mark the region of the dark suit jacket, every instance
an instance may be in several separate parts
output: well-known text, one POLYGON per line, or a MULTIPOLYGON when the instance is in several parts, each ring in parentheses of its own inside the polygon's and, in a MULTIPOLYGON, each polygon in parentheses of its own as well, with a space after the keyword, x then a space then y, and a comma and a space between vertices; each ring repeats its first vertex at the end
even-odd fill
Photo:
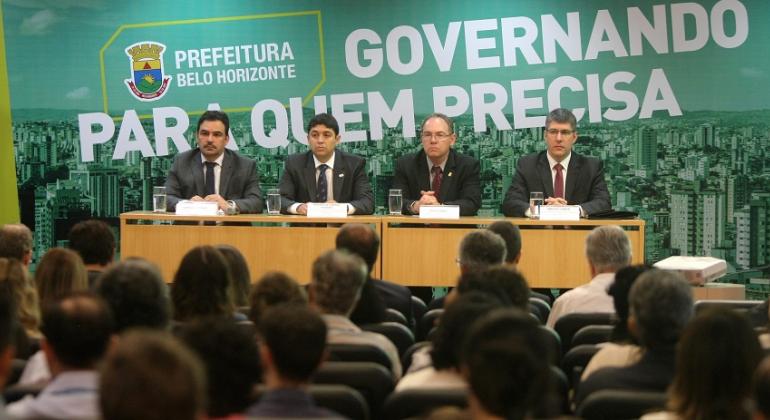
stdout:
MULTIPOLYGON (((460 205, 460 216, 471 216, 476 215, 481 204, 480 175, 480 165, 477 159, 458 153, 451 148, 444 169, 439 197, 441 204, 460 205)), ((392 188, 402 190, 403 202, 403 210, 404 214, 410 214, 410 206, 412 202, 419 200, 421 196, 420 191, 427 191, 431 189, 430 180, 430 173, 425 152, 422 150, 416 153, 404 156, 397 159, 392 188)))
MULTIPOLYGON (((604 178, 603 165, 602 161, 596 158, 583 156, 573 151, 567 170, 567 182, 565 186, 565 197, 570 205, 580 205, 587 214, 610 209, 611 205, 609 194, 604 178)), ((545 198, 554 196, 552 174, 545 150, 539 153, 523 156, 518 160, 516 173, 503 201, 502 210, 505 216, 512 217, 523 217, 529 206, 529 193, 535 191, 543 191, 545 198)))
MULTIPOLYGON (((372 214, 374 210, 373 195, 365 169, 365 160, 361 157, 335 149, 335 161, 333 173, 333 193, 335 201, 341 203, 349 203, 356 209, 355 214, 372 214)), ((312 152, 308 152, 291 155, 286 159, 283 173, 279 182, 279 187, 282 198, 281 203, 281 211, 288 215, 288 209, 295 203, 315 202, 316 192, 316 171, 312 152)))
POLYGON ((412 294, 409 288, 401 285, 384 280, 372 280, 373 284, 379 293, 386 306, 399 311, 404 315, 409 325, 414 326, 414 317, 412 303, 412 294))
MULTIPOLYGON (((234 201, 241 213, 261 213, 263 209, 263 203, 256 163, 253 159, 241 156, 237 153, 225 148, 220 177, 219 195, 225 199, 234 201)), ((199 149, 195 149, 176 155, 166 181, 167 203, 169 211, 174 211, 178 201, 192 198, 197 195, 201 197, 205 196, 204 172, 199 149)))

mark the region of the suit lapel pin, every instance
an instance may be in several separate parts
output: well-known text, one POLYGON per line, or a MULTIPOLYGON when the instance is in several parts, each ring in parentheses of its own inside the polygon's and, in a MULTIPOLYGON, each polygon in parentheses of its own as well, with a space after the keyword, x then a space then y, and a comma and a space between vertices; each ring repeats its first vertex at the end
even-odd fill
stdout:
POLYGON ((449 177, 451 177, 453 173, 453 172, 450 171, 447 175, 449 177))
POLYGON ((343 178, 344 177, 344 173, 339 173, 338 176, 339 178, 343 178))

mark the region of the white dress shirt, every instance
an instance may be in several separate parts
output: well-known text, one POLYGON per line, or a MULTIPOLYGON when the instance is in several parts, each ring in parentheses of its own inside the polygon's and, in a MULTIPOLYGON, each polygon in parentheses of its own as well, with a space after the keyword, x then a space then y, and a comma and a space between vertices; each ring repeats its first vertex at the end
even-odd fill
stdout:
MULTIPOLYGON (((326 162, 320 162, 314 154, 313 156, 314 164, 316 169, 315 174, 316 182, 320 174, 320 165, 325 164, 329 167, 328 168, 325 173, 327 184, 327 200, 334 198, 333 189, 333 172, 336 153, 333 153, 329 160, 326 162)), ((304 203, 293 203, 288 210, 290 214, 297 214, 297 208, 304 203)), ((348 214, 355 214, 355 207, 346 202, 348 214)), ((313 199, 311 196, 311 202, 313 199)))

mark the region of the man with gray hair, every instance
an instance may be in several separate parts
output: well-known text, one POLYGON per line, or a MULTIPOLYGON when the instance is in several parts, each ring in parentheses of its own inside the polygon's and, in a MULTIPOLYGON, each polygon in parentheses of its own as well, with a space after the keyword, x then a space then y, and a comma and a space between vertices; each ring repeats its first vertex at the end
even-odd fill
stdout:
POLYGON ((371 345, 382 349, 391 361, 391 368, 394 379, 399 380, 402 370, 397 349, 393 343, 383 335, 362 330, 351 321, 349 317, 359 298, 363 284, 367 275, 366 265, 360 257, 344 251, 333 250, 323 254, 314 261, 312 269, 312 278, 309 288, 309 300, 321 313, 328 329, 327 338, 327 344, 354 344, 371 345))
POLYGON ((460 244, 458 261, 462 273, 473 272, 478 272, 490 267, 502 264, 505 260, 506 254, 506 246, 505 242, 500 235, 488 230, 480 229, 471 232, 464 236, 460 244))
POLYGON ((638 362, 626 367, 609 367, 598 370, 580 384, 576 400, 578 405, 592 393, 604 389, 619 389, 664 392, 673 379, 675 368, 675 348, 683 329, 693 315, 693 301, 691 287, 679 273, 652 268, 642 274, 633 285, 629 293, 630 312, 627 326, 639 342, 643 350, 643 354, 638 362))
POLYGON ((27 267, 31 264, 32 256, 33 238, 30 230, 25 224, 7 224, 0 227, 0 257, 13 258, 19 260, 27 267))
POLYGON ((624 230, 618 226, 610 225, 596 227, 586 238, 586 256, 589 264, 592 280, 588 283, 575 288, 558 297, 554 303, 547 322, 548 326, 553 328, 559 318, 570 313, 614 313, 614 306, 612 298, 606 291, 614 281, 615 272, 631 263, 632 255, 630 242, 624 230))

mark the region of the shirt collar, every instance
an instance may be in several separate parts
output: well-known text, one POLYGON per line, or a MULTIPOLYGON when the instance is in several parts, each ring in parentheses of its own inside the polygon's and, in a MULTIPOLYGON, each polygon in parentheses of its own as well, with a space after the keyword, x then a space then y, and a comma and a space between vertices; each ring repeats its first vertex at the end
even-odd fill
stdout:
POLYGON ((448 160, 449 154, 447 154, 442 163, 438 165, 435 165, 427 155, 426 154, 426 159, 429 171, 432 170, 433 166, 438 166, 441 168, 443 174, 444 169, 448 160))
MULTIPOLYGON (((215 164, 216 162, 221 168, 225 153, 223 152, 218 158, 214 160, 215 164)), ((206 162, 207 162, 207 160, 203 154, 201 154, 201 161, 204 166, 206 162)))
POLYGON ((554 167, 557 163, 561 163, 562 166, 564 170, 567 170, 571 157, 571 152, 570 150, 570 154, 565 157, 561 162, 557 162, 547 151, 546 154, 549 163, 549 167, 550 167, 552 171, 554 167))
POLYGON ((313 155, 314 165, 316 169, 322 164, 326 164, 330 169, 334 169, 334 164, 336 155, 336 151, 335 151, 327 162, 320 162, 315 155, 313 155))

